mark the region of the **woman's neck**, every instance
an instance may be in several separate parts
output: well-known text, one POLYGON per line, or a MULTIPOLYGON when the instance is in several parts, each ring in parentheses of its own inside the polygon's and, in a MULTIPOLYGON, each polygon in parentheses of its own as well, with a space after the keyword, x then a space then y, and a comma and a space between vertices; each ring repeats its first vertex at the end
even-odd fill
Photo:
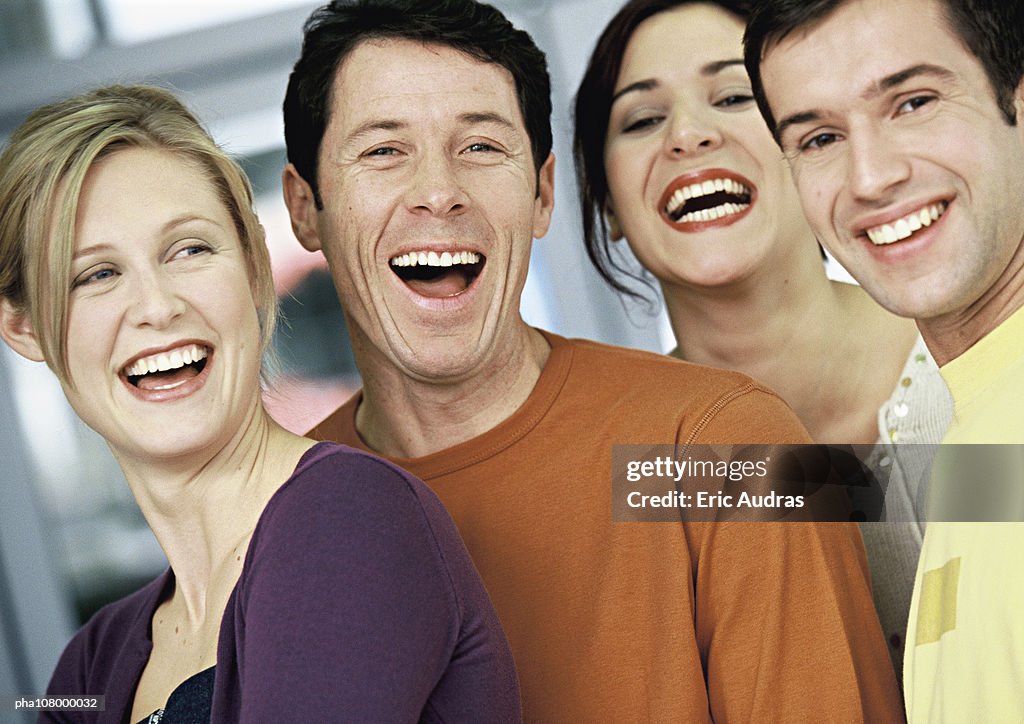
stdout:
POLYGON ((871 301, 860 288, 827 279, 817 258, 786 266, 786 273, 767 269, 726 288, 702 289, 663 285, 666 305, 679 346, 673 354, 688 361, 743 372, 769 387, 789 403, 817 442, 873 442, 878 433, 874 421, 879 407, 889 396, 917 334, 912 322, 896 318, 871 301))
POLYGON ((206 591, 225 575, 225 566, 237 573, 258 519, 270 497, 290 475, 301 456, 314 442, 283 430, 258 404, 243 427, 220 449, 168 461, 153 461, 116 454, 143 514, 164 551, 175 574, 177 596, 181 595, 190 618, 200 619, 206 615, 206 591))

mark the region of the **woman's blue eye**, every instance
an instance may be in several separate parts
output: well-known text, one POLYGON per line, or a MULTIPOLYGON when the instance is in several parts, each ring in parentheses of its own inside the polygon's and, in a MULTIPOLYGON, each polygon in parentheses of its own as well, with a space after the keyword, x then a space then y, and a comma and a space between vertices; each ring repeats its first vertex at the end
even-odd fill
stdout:
POLYGON ((191 244, 178 250, 173 256, 173 258, 181 257, 183 256, 188 257, 205 253, 210 251, 210 247, 204 244, 191 244))
POLYGON ((115 276, 115 270, 108 268, 103 268, 81 276, 74 280, 72 284, 72 288, 76 288, 88 284, 104 280, 115 276))

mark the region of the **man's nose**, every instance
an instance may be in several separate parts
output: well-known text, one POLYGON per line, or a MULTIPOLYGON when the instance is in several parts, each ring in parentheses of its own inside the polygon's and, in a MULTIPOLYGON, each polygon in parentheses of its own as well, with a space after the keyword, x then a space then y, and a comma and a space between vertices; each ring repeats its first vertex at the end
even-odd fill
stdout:
POLYGON ((460 177, 457 167, 458 160, 443 151, 424 153, 417 161, 408 195, 408 202, 410 210, 425 212, 435 216, 445 216, 461 212, 468 204, 469 199, 460 181, 460 177))
POLYGON ((886 199, 888 193, 911 177, 910 163, 900 152, 879 133, 866 130, 856 135, 851 133, 848 140, 849 156, 848 182, 852 193, 860 200, 869 201, 881 201, 886 199))

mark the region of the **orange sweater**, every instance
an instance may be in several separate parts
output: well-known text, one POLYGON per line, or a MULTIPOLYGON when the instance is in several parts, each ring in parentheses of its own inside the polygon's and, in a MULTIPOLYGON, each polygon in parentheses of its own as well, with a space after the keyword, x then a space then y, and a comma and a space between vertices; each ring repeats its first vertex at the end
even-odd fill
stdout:
MULTIPOLYGON (((514 415, 478 438, 418 459, 393 459, 434 488, 455 520, 494 603, 511 644, 519 672, 525 721, 560 722, 633 721, 894 721, 902 718, 902 706, 869 590, 865 553, 854 524, 772 523, 612 523, 611 506, 612 444, 809 443, 809 438, 792 411, 776 395, 739 374, 687 364, 658 355, 544 334, 553 350, 532 395, 514 415)), ((310 435, 366 449, 354 426, 358 394, 312 431, 310 435)))

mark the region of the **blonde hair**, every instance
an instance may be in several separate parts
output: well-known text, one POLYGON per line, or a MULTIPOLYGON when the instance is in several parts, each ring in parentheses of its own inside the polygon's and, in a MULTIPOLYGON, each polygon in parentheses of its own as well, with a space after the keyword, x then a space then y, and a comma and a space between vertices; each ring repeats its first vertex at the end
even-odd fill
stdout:
POLYGON ((126 148, 147 148, 171 152, 196 165, 212 183, 233 221, 240 239, 261 324, 261 350, 266 352, 275 328, 277 305, 264 233, 254 210, 252 189, 243 171, 211 138, 188 109, 168 91, 156 87, 116 85, 97 89, 35 110, 12 135, 0 159, 0 298, 5 298, 18 310, 28 315, 47 363, 63 383, 71 384, 66 354, 67 316, 71 282, 70 275, 78 204, 86 174, 98 160, 126 148))

